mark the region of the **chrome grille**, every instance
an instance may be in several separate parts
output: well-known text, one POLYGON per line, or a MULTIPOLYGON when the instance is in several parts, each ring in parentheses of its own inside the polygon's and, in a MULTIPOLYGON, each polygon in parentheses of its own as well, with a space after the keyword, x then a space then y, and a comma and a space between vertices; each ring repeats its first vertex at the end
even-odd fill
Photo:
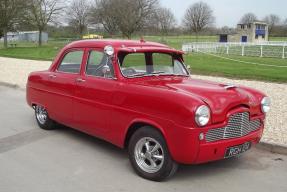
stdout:
POLYGON ((236 138, 248 135, 250 133, 258 129, 259 129, 261 124, 259 119, 254 120, 250 121, 249 118, 249 114, 248 112, 245 112, 241 113, 237 113, 233 115, 230 116, 228 123, 225 127, 213 129, 209 130, 206 135, 206 142, 210 142, 227 139, 236 138))

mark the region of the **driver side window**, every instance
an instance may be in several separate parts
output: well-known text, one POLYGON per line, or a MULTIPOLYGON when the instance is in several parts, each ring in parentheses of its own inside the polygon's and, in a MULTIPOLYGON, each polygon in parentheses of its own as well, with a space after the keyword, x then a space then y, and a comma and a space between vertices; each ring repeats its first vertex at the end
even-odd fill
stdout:
POLYGON ((100 77, 109 78, 113 78, 114 76, 114 72, 112 63, 111 59, 107 57, 104 53, 100 51, 92 50, 91 52, 90 50, 88 61, 87 60, 86 74, 88 75, 100 77))

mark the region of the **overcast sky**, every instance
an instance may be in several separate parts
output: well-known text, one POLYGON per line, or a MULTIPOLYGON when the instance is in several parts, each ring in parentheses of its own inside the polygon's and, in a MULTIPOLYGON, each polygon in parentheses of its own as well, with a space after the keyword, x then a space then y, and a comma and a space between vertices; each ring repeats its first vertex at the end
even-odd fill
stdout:
MULTIPOLYGON (((228 26, 233 27, 237 24, 243 14, 248 12, 252 12, 256 14, 259 18, 259 19, 263 18, 267 14, 275 13, 282 18, 287 19, 287 0, 205 0, 206 3, 212 8, 214 12, 214 16, 216 17, 216 26, 220 27, 224 26, 228 26)), ((180 23, 187 7, 199 0, 160 0, 162 5, 162 6, 170 8, 173 12, 177 19, 180 23)))

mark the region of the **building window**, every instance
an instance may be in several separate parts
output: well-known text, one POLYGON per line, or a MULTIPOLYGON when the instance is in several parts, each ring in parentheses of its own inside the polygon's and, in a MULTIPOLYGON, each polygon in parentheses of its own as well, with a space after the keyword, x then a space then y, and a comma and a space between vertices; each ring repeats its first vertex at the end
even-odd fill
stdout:
POLYGON ((265 39, 265 35, 262 35, 262 38, 265 39))
POLYGON ((258 39, 258 35, 255 35, 255 39, 258 39))
POLYGON ((251 24, 248 24, 248 29, 252 28, 251 27, 251 24))

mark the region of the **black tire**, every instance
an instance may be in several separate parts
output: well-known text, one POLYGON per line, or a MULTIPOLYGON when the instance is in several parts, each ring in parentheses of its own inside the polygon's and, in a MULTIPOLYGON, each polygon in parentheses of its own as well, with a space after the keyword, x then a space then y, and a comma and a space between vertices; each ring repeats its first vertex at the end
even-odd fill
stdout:
POLYGON ((44 107, 37 105, 34 107, 35 111, 35 118, 37 123, 39 127, 45 130, 53 130, 57 128, 57 126, 56 122, 49 118, 49 117, 48 113, 44 107), (39 114, 39 112, 40 108, 45 111, 46 115, 46 119, 44 120, 40 120, 38 116, 37 118, 37 114, 39 114))
MULTIPOLYGON (((178 165, 176 162, 174 162, 170 155, 169 151, 163 136, 162 135, 159 131, 152 127, 148 126, 144 126, 136 131, 131 137, 129 141, 128 148, 129 159, 131 163, 133 168, 138 175, 146 179, 154 181, 162 181, 174 175, 177 169, 178 165), (151 138, 160 144, 161 148, 160 147, 160 152, 162 149, 161 155, 163 155, 164 159, 159 170, 153 173, 150 173, 144 170, 139 166, 137 162, 135 153, 136 147, 139 142, 146 138, 151 138)), ((153 157, 148 157, 151 158, 153 157)))

